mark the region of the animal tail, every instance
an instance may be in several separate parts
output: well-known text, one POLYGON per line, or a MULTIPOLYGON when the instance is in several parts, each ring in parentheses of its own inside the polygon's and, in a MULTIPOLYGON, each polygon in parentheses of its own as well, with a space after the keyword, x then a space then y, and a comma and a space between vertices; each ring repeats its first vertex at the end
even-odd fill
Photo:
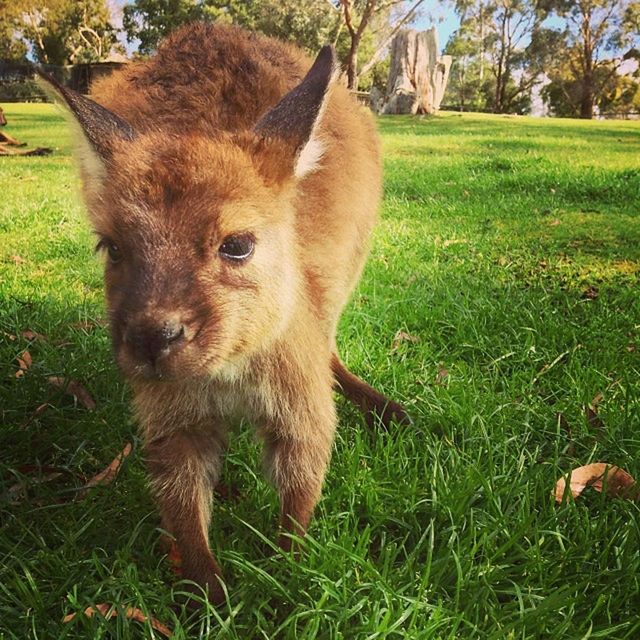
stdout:
POLYGON ((386 428, 394 421, 399 424, 411 424, 412 420, 403 406, 389 399, 347 369, 335 352, 332 356, 332 368, 335 380, 335 388, 351 402, 362 410, 369 426, 374 426, 379 419, 386 428))

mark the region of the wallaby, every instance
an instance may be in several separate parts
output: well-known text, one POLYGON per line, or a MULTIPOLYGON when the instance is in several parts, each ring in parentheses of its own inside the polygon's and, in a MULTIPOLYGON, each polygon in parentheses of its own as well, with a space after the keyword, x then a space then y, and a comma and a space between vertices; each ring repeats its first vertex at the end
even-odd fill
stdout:
POLYGON ((182 575, 206 589, 212 603, 222 600, 221 571, 208 546, 211 497, 218 479, 228 423, 243 415, 253 422, 264 442, 265 463, 280 497, 280 547, 290 549, 292 533, 303 535, 320 495, 336 429, 333 387, 384 422, 407 419, 405 411, 348 371, 337 356, 335 337, 339 316, 362 272, 381 193, 380 155, 374 122, 336 80, 337 67, 333 48, 325 46, 312 64, 298 48, 230 26, 196 23, 180 29, 163 42, 151 59, 132 63, 94 84, 91 100, 60 85, 45 75, 45 82, 66 106, 79 131, 79 160, 89 217, 105 253, 105 290, 114 351, 119 366, 133 388, 135 410, 141 430, 152 487, 157 498, 163 527, 174 539, 182 560, 182 575))

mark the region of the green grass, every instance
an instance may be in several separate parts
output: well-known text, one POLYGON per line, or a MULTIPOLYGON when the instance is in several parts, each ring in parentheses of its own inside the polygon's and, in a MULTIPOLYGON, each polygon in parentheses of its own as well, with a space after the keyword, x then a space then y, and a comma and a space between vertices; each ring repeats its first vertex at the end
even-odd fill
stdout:
POLYGON ((372 433, 355 410, 339 401, 341 423, 325 492, 301 560, 270 554, 277 514, 276 496, 259 473, 259 453, 248 428, 234 436, 223 479, 240 490, 240 500, 216 504, 211 538, 228 577, 229 604, 198 619, 176 618, 171 610, 172 578, 157 546, 158 520, 146 484, 142 457, 128 406, 128 393, 113 364, 106 329, 91 323, 103 315, 100 267, 81 208, 65 124, 49 105, 6 105, 10 133, 33 144, 58 147, 51 157, 0 159, 0 618, 0 638, 137 638, 151 635, 137 622, 83 618, 62 625, 62 616, 101 601, 139 607, 176 629, 175 638, 640 638, 640 539, 638 503, 588 492, 578 500, 558 507, 550 496, 556 479, 575 466, 605 460, 640 477, 640 127, 639 123, 557 121, 470 115, 425 119, 390 117, 380 120, 385 152, 385 199, 369 265, 341 324, 340 345, 348 366, 410 408, 416 425, 372 433), (137 445, 116 482, 72 503, 67 501, 88 477, 105 467, 128 440, 137 445), (99 403, 90 413, 46 382, 52 374, 81 380, 99 403), (17 471, 24 463, 62 467, 70 472, 50 483, 17 471), (15 357, 29 347, 33 368, 17 379, 15 357), (13 505, 7 492, 22 477, 29 498, 13 505), (602 391, 597 420, 585 420, 585 405, 602 391), (45 334, 48 340, 30 343, 19 334, 27 328, 45 334), (419 339, 391 344, 400 329, 419 339), (33 410, 44 402, 50 406, 33 418, 33 410), (442 367, 449 375, 436 383, 442 367))

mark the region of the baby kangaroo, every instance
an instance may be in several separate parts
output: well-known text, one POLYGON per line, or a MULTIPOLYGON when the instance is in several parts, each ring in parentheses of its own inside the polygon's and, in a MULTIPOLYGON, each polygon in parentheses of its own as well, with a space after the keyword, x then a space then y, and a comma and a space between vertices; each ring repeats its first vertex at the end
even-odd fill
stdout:
POLYGON ((255 425, 264 442, 265 463, 280 496, 281 547, 290 548, 290 533, 304 534, 320 495, 336 427, 333 387, 384 421, 406 419, 404 411, 347 370, 337 356, 335 338, 339 316, 362 271, 380 197, 380 158, 374 122, 336 81, 336 61, 332 47, 324 47, 312 65, 297 48, 232 27, 198 23, 183 27, 162 43, 153 59, 132 63, 94 86, 91 100, 43 78, 66 106, 78 127, 79 159, 89 217, 105 253, 105 288, 114 351, 119 367, 131 383, 151 480, 165 529, 173 536, 181 556, 183 576, 206 589, 211 602, 222 600, 221 571, 208 546, 211 498, 218 479, 228 424, 243 415, 255 425))

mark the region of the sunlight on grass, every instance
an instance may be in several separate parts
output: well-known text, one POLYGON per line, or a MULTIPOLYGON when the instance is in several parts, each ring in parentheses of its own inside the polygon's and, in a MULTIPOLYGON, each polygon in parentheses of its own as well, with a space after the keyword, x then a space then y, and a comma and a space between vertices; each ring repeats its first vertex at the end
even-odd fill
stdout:
POLYGON ((604 460, 640 477, 640 439, 640 123, 586 122, 448 113, 436 118, 387 117, 379 120, 385 155, 385 198, 369 264, 341 324, 339 342, 344 359, 358 374, 408 406, 416 424, 388 432, 371 432, 355 409, 339 401, 341 423, 325 492, 301 559, 272 554, 278 501, 260 474, 259 451, 249 428, 234 435, 221 480, 239 489, 240 500, 219 502, 214 508, 212 542, 227 573, 228 606, 190 619, 173 614, 171 576, 157 543, 159 522, 146 486, 143 460, 128 403, 128 393, 113 364, 102 299, 101 267, 78 195, 67 129, 59 113, 49 105, 4 105, 10 133, 32 145, 54 146, 57 153, 45 158, 0 158, 0 399, 2 414, 0 473, 0 637, 142 637, 144 626, 127 619, 78 618, 63 627, 63 615, 103 602, 140 608, 175 629, 175 638, 574 638, 585 637, 638 638, 640 547, 637 503, 594 495, 557 507, 551 494, 556 479, 573 467, 604 460), (70 500, 89 478, 105 467, 129 440, 136 444, 114 485, 94 489, 84 501, 70 500), (98 403, 92 413, 47 382, 51 375, 81 381, 98 403), (62 469, 56 481, 41 481, 24 464, 62 469), (28 349, 33 365, 17 378, 18 356, 28 349), (599 392, 598 421, 585 419, 585 408, 599 392), (16 483, 24 483, 24 499, 14 500, 16 483), (24 338, 26 328, 44 335, 42 339, 24 338), (393 344, 398 330, 413 338, 393 344))

